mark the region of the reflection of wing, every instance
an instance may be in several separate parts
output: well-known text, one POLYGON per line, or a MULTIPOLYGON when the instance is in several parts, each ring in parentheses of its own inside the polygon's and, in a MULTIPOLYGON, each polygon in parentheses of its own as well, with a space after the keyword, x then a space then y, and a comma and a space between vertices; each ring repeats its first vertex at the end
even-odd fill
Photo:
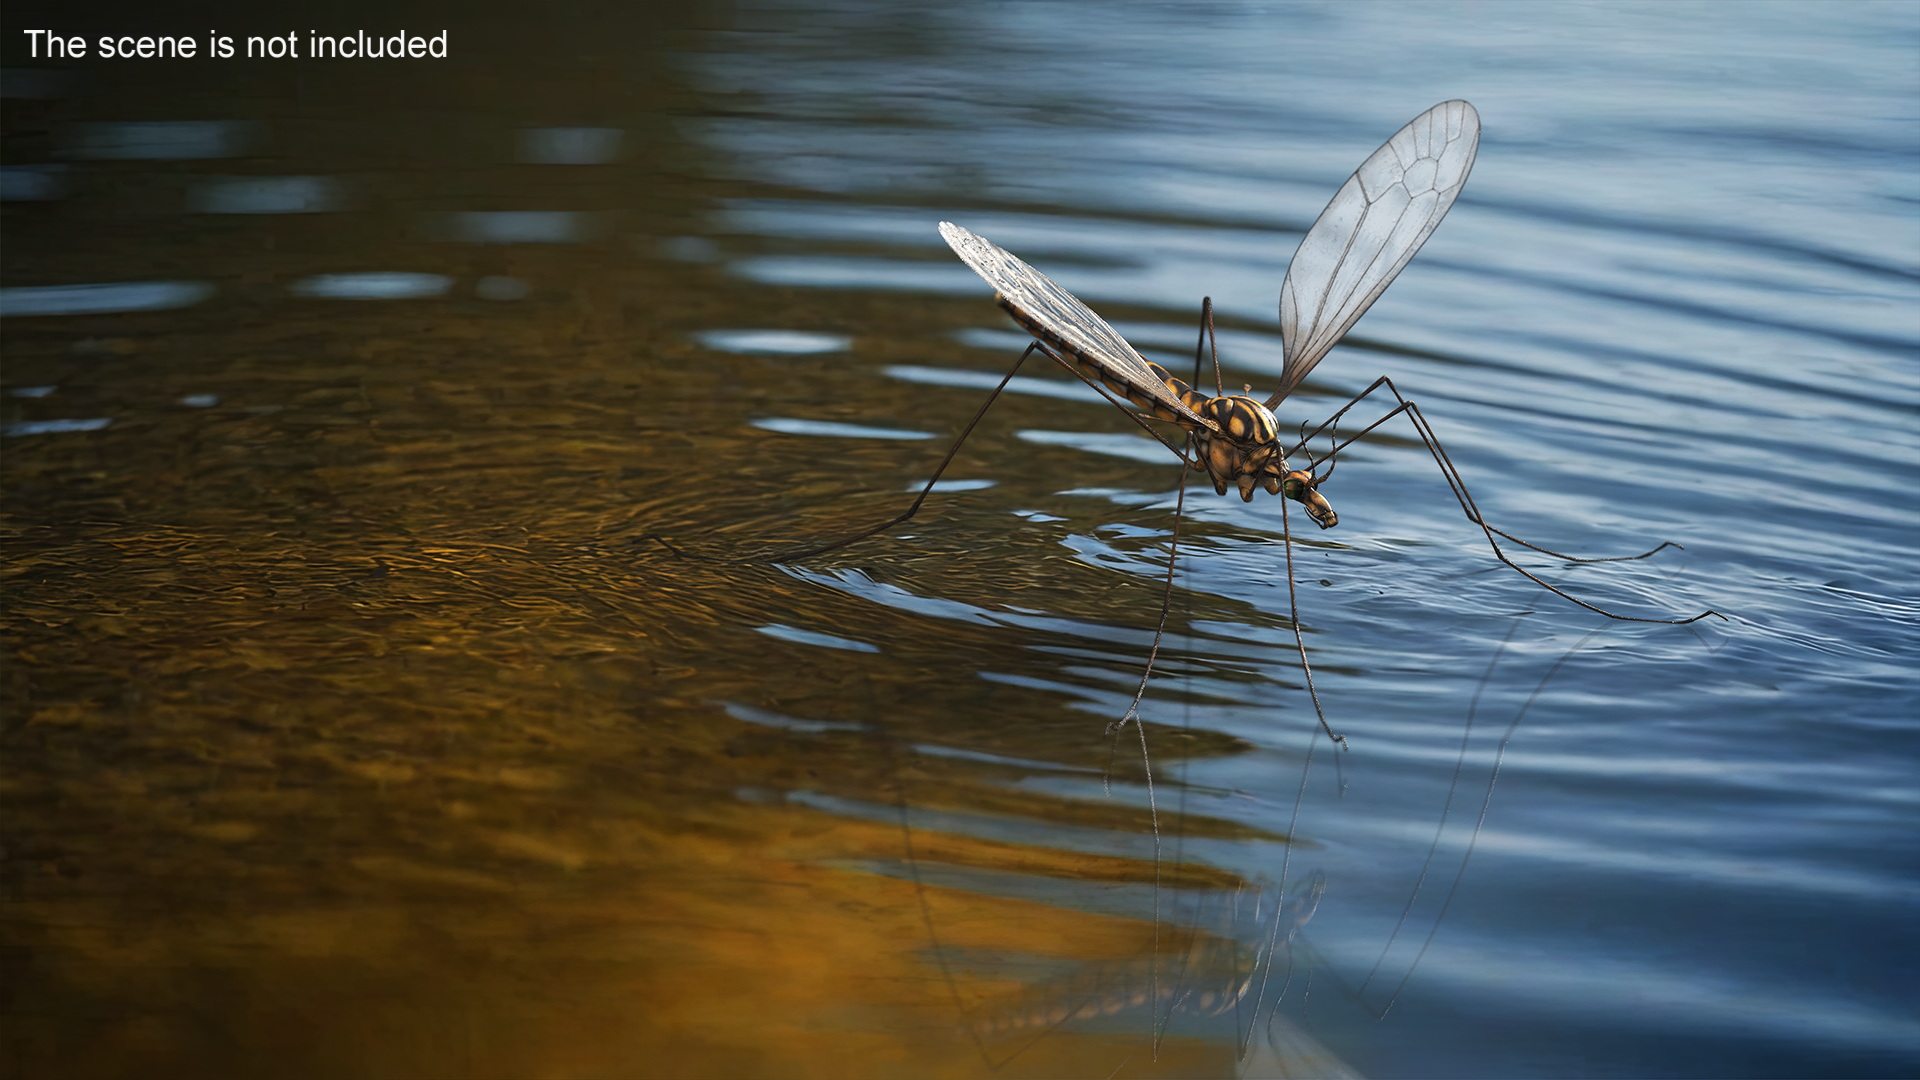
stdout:
POLYGON ((1028 330, 1052 346, 1090 362, 1200 428, 1212 429, 1214 425, 1190 411, 1118 332, 1076 298, 1017 257, 967 229, 948 222, 940 222, 939 231, 959 257, 996 289, 1002 302, 1028 330))
POLYGON ((1301 242, 1291 262, 1281 293, 1280 312, 1286 362, 1280 387, 1265 403, 1270 409, 1286 397, 1387 288, 1438 225, 1464 185, 1477 151, 1480 129, 1477 111, 1464 100, 1444 102, 1413 120, 1373 153, 1339 190, 1301 242))
POLYGON ((1324 888, 1324 875, 1318 875, 1283 906, 1259 890, 1211 897, 1198 904, 1185 949, 1166 954, 1084 965, 1061 976, 1035 983, 979 1020, 981 1030, 989 1034, 1046 1029, 1072 1021, 1147 1010, 1149 1024, 1176 1014, 1199 1017, 1222 1016, 1245 1004, 1263 1013, 1280 992, 1287 975, 1275 971, 1276 960, 1285 955, 1299 929, 1312 918, 1324 888), (1216 929, 1200 929, 1209 922, 1216 929))
POLYGON ((1312 1078, 1316 1080, 1360 1080, 1360 1074, 1297 1025, 1275 1012, 1267 1018, 1265 1038, 1255 1040, 1241 1064, 1238 1075, 1280 1078, 1312 1078))

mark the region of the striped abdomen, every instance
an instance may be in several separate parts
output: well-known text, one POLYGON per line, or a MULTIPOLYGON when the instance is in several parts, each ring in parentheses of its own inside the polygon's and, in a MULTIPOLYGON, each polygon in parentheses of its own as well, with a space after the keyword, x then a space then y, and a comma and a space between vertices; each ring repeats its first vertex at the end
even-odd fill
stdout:
POLYGON ((1270 412, 1256 400, 1240 395, 1210 396, 1199 392, 1155 362, 1138 359, 1146 371, 1121 371, 1091 356, 1000 296, 996 300, 1029 332, 1091 380, 1095 380, 1154 417, 1179 424, 1199 434, 1223 434, 1235 443, 1252 446, 1265 446, 1278 440, 1278 430, 1270 412), (1210 432, 1192 422, 1192 417, 1175 412, 1156 391, 1162 390, 1191 413, 1216 425, 1210 432))
MULTIPOLYGON (((1128 365, 1144 365, 1144 370, 1119 370, 1077 347, 1000 295, 995 299, 1023 328, 1089 379, 1097 381, 1150 415, 1196 431, 1201 428, 1192 421, 1209 398, 1194 391, 1157 364, 1134 357, 1124 358, 1128 365), (1182 404, 1192 415, 1184 415, 1169 406, 1169 400, 1182 404), (1168 395, 1163 398, 1156 390, 1168 395)), ((1124 360, 1116 356, 1114 363, 1124 360)))
POLYGON ((1250 501, 1259 488, 1300 501, 1321 528, 1332 527, 1339 520, 1329 504, 1318 493, 1310 471, 1293 472, 1280 452, 1278 423, 1265 405, 1245 394, 1207 395, 1196 390, 1158 364, 1141 358, 1121 341, 1116 341, 1112 355, 1094 356, 1064 338, 1041 319, 1029 316, 1003 294, 995 296, 998 304, 1041 343, 1091 381, 1095 380, 1150 416, 1179 424, 1193 434, 1198 452, 1189 459, 1194 469, 1206 472, 1220 495, 1237 486, 1243 500, 1250 501))

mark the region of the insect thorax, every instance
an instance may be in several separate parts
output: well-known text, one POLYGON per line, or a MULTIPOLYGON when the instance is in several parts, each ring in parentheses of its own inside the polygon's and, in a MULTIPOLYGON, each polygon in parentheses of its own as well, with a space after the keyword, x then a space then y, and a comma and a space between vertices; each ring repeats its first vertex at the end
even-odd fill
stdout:
POLYGON ((1285 458, 1281 455, 1277 422, 1265 405, 1245 395, 1224 395, 1206 399, 1196 411, 1216 425, 1218 433, 1196 431, 1200 465, 1209 473, 1218 494, 1225 494, 1229 485, 1237 485, 1244 500, 1251 501, 1254 490, 1261 487, 1277 495, 1287 471, 1285 458))
POLYGON ((1183 398, 1198 406, 1195 411, 1218 427, 1218 434, 1203 430, 1193 432, 1198 452, 1193 468, 1206 470, 1219 494, 1225 495, 1230 485, 1237 486, 1244 501, 1250 501, 1258 488, 1300 502, 1313 521, 1322 529, 1334 527, 1340 519, 1330 504, 1317 490, 1318 482, 1310 470, 1291 471, 1280 447, 1278 423, 1265 405, 1245 395, 1227 395, 1191 402, 1198 396, 1177 379, 1168 378, 1169 385, 1184 391, 1183 398))

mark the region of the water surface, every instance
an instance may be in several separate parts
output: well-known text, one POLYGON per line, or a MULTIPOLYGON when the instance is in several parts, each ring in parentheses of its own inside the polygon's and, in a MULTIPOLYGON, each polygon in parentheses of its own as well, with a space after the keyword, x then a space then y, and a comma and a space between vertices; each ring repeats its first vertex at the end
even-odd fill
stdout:
MULTIPOLYGON (((4 481, 7 1055, 22 1075, 155 1073, 341 1075, 1905 1075, 1920 1067, 1907 973, 1917 952, 1915 504, 1920 19, 1907 6, 963 5, 846 5, 403 9, 408 30, 452 19, 445 63, 7 64, 0 469, 4 481), (1462 200, 1398 283, 1279 413, 1286 426, 1320 418, 1383 373, 1422 405, 1491 522, 1551 549, 1649 560, 1530 568, 1593 604, 1655 618, 1724 612, 1688 627, 1602 620, 1500 566, 1405 426, 1355 446, 1327 487, 1340 527, 1293 538, 1301 627, 1340 754, 1319 733, 1290 630, 1282 506, 1176 490, 1172 458, 1061 373, 1030 368, 992 408, 919 516, 879 537, 799 563, 723 562, 867 527, 900 511, 1024 343, 933 229, 953 219, 1040 265, 1163 363, 1189 362, 1200 296, 1216 302, 1227 379, 1265 394, 1281 367, 1275 301, 1292 247, 1351 168, 1412 115, 1456 96, 1477 105, 1486 133, 1462 200), (1184 510, 1169 630, 1143 710, 1153 787, 1124 714, 1151 642, 1176 504, 1184 510), (1202 1002, 1269 972, 1235 1007, 1202 1002)), ((9 22, 119 33, 127 11, 63 7, 9 22)), ((283 32, 263 14, 231 9, 223 32, 283 32)))

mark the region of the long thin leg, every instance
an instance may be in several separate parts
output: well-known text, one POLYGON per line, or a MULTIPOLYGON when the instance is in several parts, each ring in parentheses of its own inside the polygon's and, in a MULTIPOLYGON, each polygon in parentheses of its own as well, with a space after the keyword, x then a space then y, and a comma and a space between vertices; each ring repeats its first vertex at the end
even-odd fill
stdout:
POLYGON ((1147 418, 1136 412, 1129 403, 1086 375, 1038 341, 1032 341, 956 438, 929 480, 905 511, 879 524, 829 542, 805 546, 776 555, 729 558, 703 556, 685 551, 656 534, 647 533, 640 539, 654 541, 676 556, 695 558, 705 561, 730 564, 787 563, 835 550, 889 529, 914 517, 972 432, 1027 359, 1036 351, 1052 359, 1121 410, 1124 414, 1184 462, 1188 460, 1187 453, 1170 442, 1148 423, 1147 418))
MULTIPOLYGON (((1160 608, 1155 631, 1139 685, 1123 718, 1107 726, 1109 736, 1115 736, 1131 722, 1138 735, 1148 798, 1153 840, 1154 881, 1153 898, 1153 917, 1154 937, 1148 989, 1149 1012, 1152 1017, 1154 1050, 1156 1054, 1165 1029, 1157 1014, 1161 915, 1160 901, 1163 860, 1157 806, 1150 755, 1144 725, 1138 714, 1161 647, 1169 615, 1177 564, 1177 548, 1184 507, 1184 498, 1189 470, 1183 460, 1177 482, 1176 509, 1171 533, 1160 608)), ((1171 1023, 1170 1010, 1166 1022, 1171 1023)))
MULTIPOLYGON (((785 563, 831 551, 878 533, 911 519, 921 507, 972 432, 1027 359, 1036 351, 1046 352, 1038 341, 1030 343, 957 437, 927 483, 905 511, 877 525, 830 542, 802 547, 771 557, 765 556, 708 560, 731 563, 785 563)), ((687 554, 657 535, 647 535, 677 556, 687 554)))
MULTIPOLYGON (((1130 723, 1141 728, 1138 713, 1162 645, 1165 628, 1169 614, 1176 568, 1179 528, 1183 513, 1187 471, 1183 465, 1179 475, 1174 522, 1170 538, 1169 551, 1158 620, 1139 686, 1122 718, 1108 725, 1108 734, 1116 734, 1130 723)), ((1151 819, 1154 825, 1156 861, 1158 867, 1158 824, 1154 809, 1154 794, 1150 762, 1146 759, 1148 750, 1142 726, 1141 736, 1143 764, 1147 769, 1146 777, 1151 819)))
MULTIPOLYGON (((1414 958, 1396 984, 1386 1003, 1374 1014, 1376 1019, 1384 1019, 1398 1000, 1431 945, 1459 889, 1489 813, 1491 802, 1506 750, 1518 727, 1560 669, 1585 645, 1605 630, 1604 624, 1590 631, 1555 661, 1506 728, 1498 744, 1477 817, 1452 882, 1414 958)), ((1517 618, 1484 674, 1470 704, 1455 772, 1432 843, 1399 921, 1365 979, 1353 993, 1362 1000, 1383 965, 1411 911, 1435 861, 1456 796, 1460 772, 1465 765, 1472 728, 1484 691, 1508 644, 1516 634, 1523 619, 1517 618)))
MULTIPOLYGON (((1508 646, 1517 634, 1525 619, 1524 614, 1514 619, 1477 685, 1466 714, 1455 766, 1432 841, 1400 916, 1370 970, 1355 992, 1357 997, 1363 997, 1379 973, 1411 915, 1439 853, 1460 787, 1460 781, 1465 769, 1480 705, 1486 690, 1508 646)), ((1478 838, 1478 828, 1466 844, 1469 858, 1478 838)), ((1394 1002, 1390 1000, 1375 1018, 1383 1018, 1394 1002)), ((1495 762, 1503 757, 1507 742, 1503 738, 1495 762)), ((1491 798, 1491 784, 1486 799, 1491 798)), ((1514 730, 1510 726, 1508 733, 1509 738, 1514 730)), ((1460 870, 1464 875, 1464 859, 1460 870)))
POLYGON ((1595 562, 1632 561, 1646 558, 1668 547, 1682 547, 1674 542, 1666 542, 1638 555, 1606 557, 1580 557, 1557 552, 1514 536, 1485 523, 1450 458, 1435 436, 1417 405, 1402 396, 1388 377, 1382 376, 1311 432, 1303 432, 1300 442, 1287 451, 1286 457, 1305 448, 1308 442, 1330 428, 1335 430, 1335 447, 1319 461, 1328 463, 1341 450, 1404 411, 1432 454, 1470 521, 1513 542, 1550 556, 1571 562, 1595 562), (1337 420, 1383 385, 1394 396, 1400 405, 1376 420, 1358 433, 1342 441, 1338 439, 1337 420))
POLYGON ((1290 987, 1293 964, 1293 943, 1300 930, 1313 917, 1325 888, 1325 872, 1316 872, 1313 879, 1298 898, 1289 904, 1283 891, 1276 888, 1275 914, 1265 942, 1260 948, 1264 951, 1264 959, 1256 958, 1259 986, 1249 1018, 1249 1025, 1239 1040, 1240 1052, 1243 1058, 1258 1027, 1258 1018, 1265 1007, 1268 986, 1275 958, 1283 948, 1287 950, 1287 970, 1282 982, 1272 999, 1276 1009, 1290 987))
POLYGON ((1349 749, 1345 736, 1334 731, 1325 716, 1313 679, 1300 623, 1294 567, 1293 550, 1286 499, 1282 499, 1283 537, 1289 600, 1289 616, 1303 673, 1318 720, 1328 737, 1343 749, 1349 749))
POLYGON ((1200 332, 1200 343, 1196 349, 1196 359, 1193 379, 1191 385, 1198 385, 1201 368, 1201 354, 1208 342, 1213 342, 1212 356, 1216 387, 1216 396, 1224 394, 1223 381, 1218 357, 1217 338, 1215 334, 1210 297, 1203 297, 1200 332))
MULTIPOLYGON (((1169 548, 1168 561, 1159 614, 1152 643, 1140 684, 1126 712, 1120 720, 1109 725, 1109 733, 1121 731, 1129 721, 1135 720, 1150 678, 1162 641, 1170 609, 1176 565, 1179 528, 1183 515, 1187 471, 1186 462, 1190 460, 1192 441, 1190 435, 1186 450, 1179 453, 1184 464, 1177 480, 1176 510, 1169 548)), ((1200 326, 1194 361, 1193 384, 1198 382, 1207 345, 1213 337, 1210 297, 1204 297, 1202 304, 1200 326)), ((1214 344, 1214 364, 1218 383, 1217 340, 1214 344)))
MULTIPOLYGON (((1188 470, 1183 466, 1178 481, 1175 517, 1171 535, 1159 615, 1156 628, 1140 683, 1124 716, 1108 726, 1109 733, 1117 733, 1131 723, 1138 723, 1138 713, 1162 644, 1166 624, 1169 614, 1176 568, 1179 528, 1183 513, 1187 474, 1188 470)), ((1149 771, 1148 785, 1151 805, 1151 775, 1149 771)), ((1143 755, 1146 748, 1143 742, 1143 755)))
MULTIPOLYGON (((1162 852, 1150 758, 1144 727, 1138 714, 1162 644, 1170 610, 1177 567, 1177 551, 1192 444, 1189 436, 1176 484, 1176 507, 1170 539, 1160 607, 1154 634, 1139 686, 1123 717, 1109 726, 1109 735, 1117 734, 1131 721, 1139 734, 1153 829, 1155 879, 1153 921, 1155 932, 1148 992, 1155 1056, 1173 1013, 1171 1002, 1164 1022, 1157 1014, 1159 969, 1160 889, 1162 870, 1162 852)), ((1206 347, 1213 334, 1210 298, 1203 298, 1200 326, 1194 361, 1193 383, 1198 382, 1206 347)), ((1214 349, 1216 378, 1218 382, 1217 340, 1214 349)))
POLYGON ((1688 624, 1710 615, 1725 620, 1725 616, 1710 609, 1684 619, 1661 619, 1617 614, 1578 598, 1547 582, 1510 559, 1495 538, 1500 537, 1546 555, 1570 562, 1632 561, 1645 558, 1675 544, 1668 542, 1642 554, 1630 556, 1587 558, 1559 553, 1514 536, 1487 523, 1470 494, 1458 470, 1437 438, 1417 404, 1401 395, 1388 377, 1382 376, 1364 391, 1357 395, 1288 451, 1288 455, 1302 450, 1309 440, 1337 424, 1338 420, 1361 401, 1383 387, 1396 398, 1397 406, 1356 433, 1340 441, 1320 461, 1331 462, 1339 452, 1396 416, 1405 414, 1437 464, 1468 520, 1482 529, 1496 558, 1534 583, 1583 608, 1616 620, 1668 624, 1688 624))
MULTIPOLYGON (((1137 714, 1160 649, 1169 611, 1177 562, 1177 545, 1184 504, 1187 469, 1183 462, 1177 489, 1176 508, 1169 546, 1168 564, 1159 619, 1139 687, 1126 715, 1118 722, 1121 727, 1131 718, 1138 736, 1148 798, 1153 841, 1154 883, 1153 894, 1153 920, 1154 934, 1148 996, 1150 1017, 1155 1011, 1158 994, 1161 917, 1161 888, 1163 869, 1160 830, 1149 749, 1144 725, 1137 714)), ((1164 1028, 1154 1024, 1153 1047, 1156 1058, 1164 1028)))

